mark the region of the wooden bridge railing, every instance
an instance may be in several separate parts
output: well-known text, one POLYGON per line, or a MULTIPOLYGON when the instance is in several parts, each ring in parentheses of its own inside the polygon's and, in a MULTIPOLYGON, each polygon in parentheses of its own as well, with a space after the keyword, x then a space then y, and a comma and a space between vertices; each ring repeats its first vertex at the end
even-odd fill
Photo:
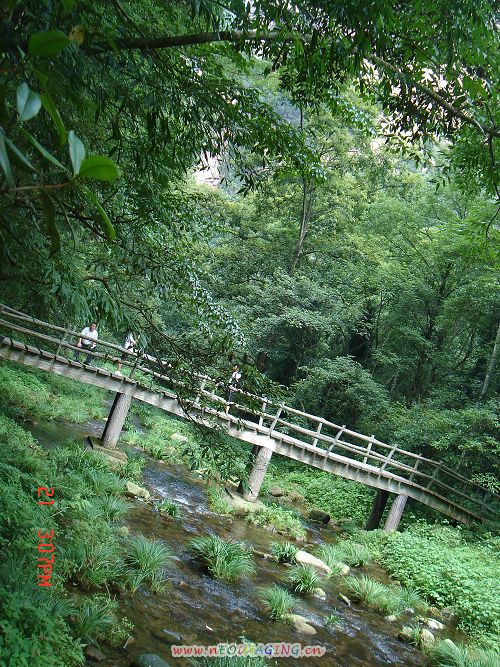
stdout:
MULTIPOLYGON (((241 423, 263 435, 305 445, 324 456, 326 452, 337 454, 349 459, 354 466, 382 475, 392 474, 404 479, 411 485, 442 498, 459 507, 471 510, 474 514, 494 519, 499 505, 500 496, 470 480, 444 464, 378 440, 374 435, 366 436, 341 425, 264 397, 260 397, 238 388, 232 391, 233 400, 229 403, 222 395, 220 383, 208 376, 196 373, 181 380, 171 372, 169 364, 149 355, 138 355, 124 350, 119 345, 98 339, 97 348, 92 354, 98 360, 114 363, 119 361, 130 368, 136 382, 152 391, 176 396, 189 409, 211 415, 233 417, 237 414, 241 423)), ((44 322, 4 305, 0 304, 0 328, 16 335, 17 341, 35 340, 38 350, 50 348, 58 355, 82 350, 68 340, 81 337, 80 332, 44 322)), ((227 392, 227 383, 222 391, 227 392)))

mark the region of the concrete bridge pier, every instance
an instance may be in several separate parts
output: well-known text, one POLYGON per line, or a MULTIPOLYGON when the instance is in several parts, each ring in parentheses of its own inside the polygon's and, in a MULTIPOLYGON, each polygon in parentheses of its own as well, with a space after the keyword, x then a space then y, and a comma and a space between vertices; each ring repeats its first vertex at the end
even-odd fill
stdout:
POLYGON ((272 455, 272 450, 265 447, 258 447, 255 456, 255 461, 249 476, 248 485, 248 490, 244 495, 244 499, 250 501, 255 501, 257 498, 272 455))
POLYGON ((408 499, 408 496, 405 494, 399 494, 395 496, 384 526, 384 530, 387 531, 397 530, 404 510, 408 499))
POLYGON ((116 393, 102 436, 102 445, 107 448, 114 449, 118 441, 126 418, 132 401, 132 397, 133 396, 121 393, 116 393))
POLYGON ((379 489, 376 492, 370 514, 365 527, 366 531, 374 530, 379 528, 380 522, 388 500, 389 495, 389 491, 379 489))

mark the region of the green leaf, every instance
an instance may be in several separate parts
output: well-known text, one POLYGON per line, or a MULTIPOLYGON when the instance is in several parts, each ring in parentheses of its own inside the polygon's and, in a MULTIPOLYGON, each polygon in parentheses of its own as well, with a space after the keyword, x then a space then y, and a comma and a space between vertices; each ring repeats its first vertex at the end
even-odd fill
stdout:
POLYGON ((31 163, 22 152, 18 149, 16 145, 12 142, 5 136, 4 139, 9 152, 12 163, 19 168, 25 171, 33 173, 37 171, 35 167, 31 163))
POLYGON ((84 146, 81 140, 76 135, 72 129, 68 134, 69 150, 70 156, 75 176, 79 175, 80 167, 82 162, 85 158, 86 151, 84 146))
POLYGON ((5 144, 4 137, 2 130, 0 130, 0 165, 5 175, 6 179, 8 185, 12 187, 15 185, 15 182, 5 144))
POLYGON ((19 115, 19 121, 27 121, 37 115, 41 107, 41 100, 39 95, 35 92, 30 90, 28 84, 24 82, 17 89, 17 108, 19 115))
POLYGON ((44 32, 39 32, 31 35, 29 39, 28 50, 29 55, 34 56, 50 56, 58 53, 66 48, 70 42, 67 36, 62 32, 58 30, 52 30, 44 32))
POLYGON ((43 147, 29 132, 24 129, 21 130, 23 134, 37 150, 41 153, 43 157, 62 170, 67 171, 65 166, 60 162, 43 147))
POLYGON ((47 224, 47 228, 48 234, 51 240, 51 248, 50 255, 52 255, 59 251, 61 246, 60 235, 55 222, 56 212, 55 206, 53 200, 45 192, 41 192, 40 196, 41 200, 44 217, 47 224))
POLYGON ((88 197, 96 207, 100 215, 101 221, 101 226, 105 232, 106 236, 109 241, 114 241, 116 238, 116 232, 108 216, 100 203, 97 198, 94 192, 84 187, 84 191, 88 197))
POLYGON ((49 92, 45 90, 45 92, 41 94, 41 101, 44 108, 50 115, 59 134, 60 145, 63 146, 66 141, 67 137, 67 133, 63 122, 59 112, 49 92))
POLYGON ((66 12, 69 13, 72 9, 75 3, 75 0, 61 0, 61 2, 66 12))
POLYGON ((79 176, 86 178, 94 178, 98 180, 109 181, 116 179, 119 175, 119 171, 117 166, 111 158, 104 156, 90 156, 82 161, 79 172, 79 176))

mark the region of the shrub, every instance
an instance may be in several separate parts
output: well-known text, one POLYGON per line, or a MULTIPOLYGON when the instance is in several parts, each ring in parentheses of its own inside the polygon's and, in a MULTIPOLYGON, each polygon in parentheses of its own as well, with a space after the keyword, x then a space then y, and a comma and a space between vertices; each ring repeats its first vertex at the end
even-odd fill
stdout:
POLYGON ((99 639, 105 639, 109 633, 116 619, 113 613, 118 604, 108 597, 99 595, 92 598, 85 598, 78 606, 73 621, 73 625, 77 634, 88 642, 94 642, 99 639))
POLYGON ((291 608, 297 601, 288 591, 274 584, 274 585, 263 588, 260 592, 260 597, 267 608, 269 617, 273 620, 283 620, 285 616, 289 613, 291 608))
POLYGON ((251 552, 243 545, 237 542, 225 541, 217 536, 204 536, 196 539, 192 541, 191 548, 193 552, 204 564, 213 577, 223 579, 229 581, 234 581, 248 575, 253 573, 255 569, 251 552))
POLYGON ((298 550, 298 547, 293 544, 289 542, 283 542, 279 543, 273 542, 271 545, 271 552, 275 557, 278 562, 283 563, 288 563, 295 564, 296 562, 295 557, 298 550))
POLYGON ((299 564, 291 569, 287 577, 287 581, 293 591, 302 595, 309 595, 319 586, 320 580, 320 576, 313 567, 309 565, 299 564))

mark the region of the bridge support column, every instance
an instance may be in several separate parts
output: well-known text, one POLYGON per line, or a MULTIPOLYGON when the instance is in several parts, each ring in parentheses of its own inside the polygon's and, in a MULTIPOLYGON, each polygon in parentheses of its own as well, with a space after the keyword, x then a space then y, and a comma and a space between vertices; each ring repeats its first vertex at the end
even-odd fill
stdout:
POLYGON ((115 396, 102 436, 102 445, 107 448, 114 449, 118 441, 131 404, 132 396, 126 394, 118 393, 115 396))
POLYGON ((374 530, 379 528, 380 522, 384 511, 386 506, 389 495, 389 491, 379 489, 376 493, 373 503, 370 515, 366 524, 365 530, 368 531, 374 530))
POLYGON ((408 496, 404 494, 398 494, 394 499, 390 510, 388 515, 384 526, 384 530, 387 531, 397 530, 404 510, 408 499, 408 496))
POLYGON ((248 485, 248 489, 244 496, 244 500, 254 501, 257 499, 262 483, 272 455, 272 450, 265 447, 258 447, 255 458, 255 461, 249 476, 248 485))

